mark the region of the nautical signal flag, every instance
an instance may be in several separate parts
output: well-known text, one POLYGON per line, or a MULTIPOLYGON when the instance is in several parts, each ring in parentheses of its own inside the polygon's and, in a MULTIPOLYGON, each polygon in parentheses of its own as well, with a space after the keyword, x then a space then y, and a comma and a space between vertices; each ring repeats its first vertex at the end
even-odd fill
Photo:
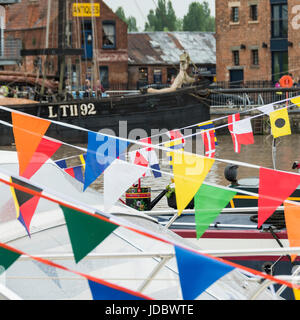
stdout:
MULTIPOLYGON (((164 142, 164 147, 180 151, 182 151, 184 150, 185 140, 180 130, 172 130, 167 132, 168 137, 172 140, 165 143, 164 142)), ((169 161, 170 168, 172 169, 174 160, 173 157, 173 152, 168 152, 166 153, 169 161)))
POLYGON ((86 164, 84 182, 84 190, 100 176, 105 170, 116 158, 120 157, 125 150, 128 146, 129 142, 117 138, 104 135, 100 133, 89 131, 88 134, 88 144, 86 160, 86 164))
MULTIPOLYGON (((15 187, 11 186, 10 188, 12 193, 15 205, 17 218, 25 228, 30 237, 30 224, 33 216, 36 210, 40 197, 37 195, 35 195, 22 191, 15 187)), ((25 188, 29 189, 40 194, 43 190, 30 184, 13 177, 11 177, 11 182, 25 188)))
POLYGON ((216 135, 214 128, 213 122, 211 121, 207 121, 209 122, 204 122, 200 124, 198 124, 198 126, 201 130, 201 134, 204 145, 205 151, 205 156, 212 158, 215 157, 215 146, 218 145, 216 135))
POLYGON ((299 107, 300 107, 300 96, 294 98, 293 99, 292 97, 291 102, 299 107))
POLYGON ((259 168, 259 186, 258 209, 258 228, 272 215, 277 208, 279 206, 289 197, 300 184, 300 175, 286 172, 278 171, 266 168, 259 168))
POLYGON ((289 118, 287 108, 282 108, 269 113, 271 128, 273 137, 276 138, 280 136, 290 135, 291 134, 291 130, 289 118))
POLYGON ((240 119, 240 115, 238 112, 237 114, 229 115, 228 118, 228 128, 230 132, 232 139, 234 147, 234 151, 239 154, 241 150, 241 145, 246 145, 253 144, 254 142, 253 131, 252 132, 251 120, 248 118, 241 120, 240 119))
POLYGON ((197 125, 201 131, 204 130, 208 130, 213 133, 215 145, 218 145, 216 134, 216 132, 214 128, 213 121, 206 121, 208 122, 203 122, 197 125))
POLYGON ((51 123, 49 120, 43 119, 31 116, 26 114, 26 115, 20 113, 12 112, 12 119, 13 131, 15 142, 19 163, 19 175, 22 176, 27 168, 43 137, 51 123))

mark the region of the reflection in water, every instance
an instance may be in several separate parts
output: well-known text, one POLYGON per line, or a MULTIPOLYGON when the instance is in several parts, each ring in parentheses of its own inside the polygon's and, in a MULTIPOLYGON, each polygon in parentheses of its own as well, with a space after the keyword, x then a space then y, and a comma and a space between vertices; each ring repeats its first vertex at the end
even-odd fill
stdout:
MULTIPOLYGON (((216 160, 212 168, 205 181, 222 186, 230 184, 224 177, 224 170, 227 164, 217 160, 220 159, 239 161, 273 169, 272 152, 272 136, 258 135, 254 136, 255 144, 241 147, 241 153, 237 155, 234 151, 232 140, 230 135, 217 136, 218 144, 216 147, 216 160)), ((293 133, 293 135, 281 137, 276 140, 276 169, 285 171, 294 172, 292 165, 294 161, 300 161, 300 144, 299 135, 293 133)), ((142 179, 142 186, 151 186, 152 192, 152 201, 171 181, 171 176, 164 174, 162 178, 147 177, 142 179)), ((62 146, 56 153, 53 158, 55 160, 75 155, 83 154, 82 151, 68 146, 62 146)), ((249 177, 258 177, 258 169, 250 168, 240 165, 238 171, 238 179, 249 177)), ((165 152, 160 157, 160 166, 162 171, 172 173, 169 166, 165 152)), ((99 177, 91 186, 101 191, 103 188, 103 177, 99 177)), ((166 198, 164 197, 155 208, 167 208, 166 198)), ((16 150, 12 147, 2 147, 2 150, 16 150)), ((80 164, 79 160, 74 160, 74 165, 80 164)), ((78 145, 86 149, 87 145, 78 145)))

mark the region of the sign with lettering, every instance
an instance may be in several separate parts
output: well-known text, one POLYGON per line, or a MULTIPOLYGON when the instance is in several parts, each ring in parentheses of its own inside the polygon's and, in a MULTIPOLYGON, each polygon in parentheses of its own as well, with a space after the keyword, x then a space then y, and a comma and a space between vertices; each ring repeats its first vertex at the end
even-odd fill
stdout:
POLYGON ((100 17, 100 3, 73 3, 73 16, 76 17, 100 17))
POLYGON ((59 111, 61 117, 72 117, 96 115, 97 113, 95 106, 93 103, 83 103, 81 104, 70 104, 60 105, 57 107, 52 106, 48 106, 48 118, 56 118, 58 117, 58 113, 59 111))

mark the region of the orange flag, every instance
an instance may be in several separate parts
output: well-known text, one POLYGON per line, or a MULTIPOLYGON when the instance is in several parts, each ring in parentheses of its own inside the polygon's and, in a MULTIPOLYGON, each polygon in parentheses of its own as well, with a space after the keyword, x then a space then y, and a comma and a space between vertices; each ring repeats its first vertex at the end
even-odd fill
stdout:
MULTIPOLYGON (((296 205, 285 202, 284 203, 284 210, 285 220, 287 232, 289 243, 291 247, 299 247, 300 245, 300 231, 299 233, 300 227, 300 205, 296 205)), ((297 255, 291 255, 292 262, 293 261, 294 261, 297 255)))
POLYGON ((47 120, 34 117, 33 116, 16 113, 12 113, 12 117, 13 131, 19 163, 19 172, 20 176, 22 176, 31 160, 34 154, 49 126, 51 122, 47 120))

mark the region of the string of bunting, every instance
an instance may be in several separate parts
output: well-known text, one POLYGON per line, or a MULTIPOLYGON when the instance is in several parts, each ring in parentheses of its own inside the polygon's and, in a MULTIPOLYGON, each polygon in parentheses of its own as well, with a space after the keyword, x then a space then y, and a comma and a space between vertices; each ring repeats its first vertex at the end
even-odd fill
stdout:
MULTIPOLYGON (((141 176, 145 173, 141 167, 130 164, 111 157, 103 165, 97 161, 98 151, 99 149, 92 147, 93 152, 90 155, 93 166, 88 166, 88 168, 93 167, 90 170, 90 175, 86 174, 85 177, 90 178, 87 183, 85 182, 84 189, 96 179, 102 172, 106 171, 107 172, 103 175, 107 177, 104 189, 110 190, 116 196, 112 197, 110 193, 106 192, 106 196, 104 200, 106 209, 108 209, 118 200, 119 196, 141 176), (122 175, 123 174, 122 184, 118 183, 119 188, 115 189, 115 185, 110 184, 110 181, 114 181, 113 176, 117 176, 120 182, 122 175), (110 167, 110 171, 105 169, 114 162, 114 166, 110 167), (131 175, 127 173, 131 171, 131 175)), ((182 159, 178 159, 174 168, 173 173, 176 188, 175 189, 178 208, 178 215, 180 215, 182 211, 196 194, 213 164, 214 159, 211 159, 191 154, 185 154, 185 158, 182 164, 182 159), (185 173, 190 170, 193 177, 194 178, 188 177, 185 173), (185 163, 193 163, 193 166, 189 166, 185 163)), ((45 146, 45 141, 50 141, 55 147, 51 149, 57 150, 62 143, 62 142, 55 141, 42 138, 41 143, 44 148, 45 146)), ((12 113, 13 119, 17 125, 21 122, 24 123, 24 115, 12 113)), ((262 224, 270 214, 259 210, 260 213, 264 213, 264 216, 260 214, 259 217, 258 227, 262 224)), ((34 128, 38 118, 34 117, 30 117, 30 121, 27 128, 34 128)), ((30 174, 23 173, 23 176, 30 178, 35 171, 37 170, 38 166, 34 166, 34 170, 29 170, 30 174)), ((15 136, 20 136, 19 131, 23 128, 13 125, 13 128, 15 136)), ((95 132, 88 132, 93 136, 91 144, 95 143, 95 132)), ((40 119, 45 123, 49 126, 49 120, 40 119)), ((128 146, 129 142, 123 144, 123 150, 128 146)), ((40 165, 44 161, 37 161, 33 163, 40 165)), ((182 153, 178 154, 178 152, 173 155, 181 157, 182 153)), ((28 135, 32 136, 31 131, 26 130, 28 135)), ((28 153, 25 148, 24 152, 28 157, 28 153)), ((21 139, 23 149, 24 140, 21 139)), ((117 150, 117 157, 121 153, 117 150)), ((260 169, 260 167, 251 165, 253 167, 260 169)), ((25 134, 22 134, 22 139, 24 139, 25 134)), ((25 119, 30 116, 25 115, 25 119)), ((20 170, 20 175, 22 176, 21 168, 20 170)), ((16 138, 16 146, 18 144, 16 138)), ((259 199, 263 199, 262 195, 259 199)), ((18 154, 22 152, 22 148, 21 150, 18 154)))
MULTIPOLYGON (((22 148, 17 148, 19 159, 22 158, 22 166, 20 162, 20 177, 30 178, 40 167, 43 163, 55 153, 62 144, 60 141, 54 140, 44 136, 50 124, 47 120, 25 115, 26 119, 30 118, 30 121, 24 123, 24 115, 12 112, 13 124, 13 129, 16 142, 16 146, 22 145, 22 148), (31 143, 29 152, 24 146, 24 142, 29 138, 31 143), (34 139, 33 136, 38 136, 39 140, 34 139)), ((185 153, 185 160, 193 160, 186 162, 193 163, 193 166, 187 166, 185 162, 178 164, 175 160, 176 166, 173 167, 174 180, 177 190, 179 185, 179 194, 186 194, 187 187, 190 191, 190 194, 177 200, 179 210, 178 212, 179 216, 190 200, 190 195, 194 196, 204 186, 202 183, 214 162, 215 159, 211 159, 204 157, 200 157, 189 153, 185 153), (186 171, 192 171, 187 175, 192 175, 194 178, 186 177, 186 171), (201 174, 199 174, 195 168, 201 168, 201 174), (193 180, 193 185, 189 182, 193 180)), ((286 185, 274 196, 274 191, 269 188, 264 188, 263 197, 259 196, 259 200, 265 198, 269 201, 280 201, 275 208, 290 194, 291 189, 293 190, 300 184, 298 175, 262 168, 257 166, 260 170, 261 180, 268 181, 272 183, 278 179, 278 174, 282 180, 282 173, 284 174, 289 185, 289 189, 286 185)), ((100 164, 101 173, 109 171, 114 172, 113 167, 120 169, 120 172, 128 172, 128 165, 137 170, 133 180, 145 173, 145 169, 138 165, 130 164, 113 157, 109 157, 108 161, 100 164)), ((25 226, 28 232, 31 217, 26 210, 29 206, 27 201, 21 202, 19 204, 20 212, 20 220, 25 226)), ((91 163, 99 163, 97 157, 98 151, 102 144, 97 144, 94 148, 96 132, 87 132, 93 138, 90 139, 93 152, 91 152, 91 163)), ((129 145, 129 141, 123 141, 122 146, 118 142, 117 158, 118 158, 129 145)), ((260 226, 270 215, 270 204, 268 201, 266 206, 262 206, 265 210, 267 207, 269 211, 264 210, 263 220, 259 221, 260 226)), ((119 140, 114 137, 106 136, 102 139, 112 145, 119 140)), ((295 205, 288 206, 287 212, 295 212, 295 205)), ((173 149, 173 156, 181 154, 185 152, 175 153, 173 149)), ((40 197, 40 190, 38 190, 35 196, 40 197)), ((123 181, 128 181, 129 176, 125 176, 123 181)), ((31 200, 36 204, 32 207, 36 207, 37 199, 31 200)), ((15 191, 14 197, 18 198, 15 191)), ((227 198, 223 195, 223 200, 227 198)), ((150 148, 148 143, 146 147, 150 148)))
MULTIPOLYGON (((62 200, 43 192, 38 192, 38 196, 47 200, 57 203, 62 210, 65 218, 76 263, 80 261, 109 235, 115 229, 120 226, 148 237, 174 246, 180 281, 183 297, 185 299, 195 299, 212 284, 228 273, 236 269, 267 279, 279 284, 287 286, 299 291, 300 287, 291 283, 240 265, 196 251, 170 240, 163 236, 157 235, 140 227, 137 230, 136 226, 130 223, 118 222, 119 218, 111 216, 109 219, 99 214, 92 213, 88 210, 77 207, 62 200), (192 270, 199 270, 196 274, 192 270), (87 239, 86 242, 81 239, 87 239)), ((88 279, 89 283, 94 299, 119 299, 151 299, 149 297, 119 286, 113 285, 101 279, 97 278, 66 268, 55 263, 39 257, 35 257, 4 244, 0 242, 0 260, 5 269, 6 269, 17 260, 20 255, 24 254, 39 262, 77 274, 88 279), (111 295, 116 293, 116 297, 111 295)), ((1 173, 0 181, 5 184, 15 188, 22 192, 28 193, 32 195, 37 195, 36 186, 32 189, 32 184, 25 178, 20 179, 24 184, 9 181, 9 177, 5 178, 5 174, 1 173)), ((45 189, 41 186, 37 186, 42 190, 45 189)), ((86 205, 82 203, 82 208, 86 205)))

